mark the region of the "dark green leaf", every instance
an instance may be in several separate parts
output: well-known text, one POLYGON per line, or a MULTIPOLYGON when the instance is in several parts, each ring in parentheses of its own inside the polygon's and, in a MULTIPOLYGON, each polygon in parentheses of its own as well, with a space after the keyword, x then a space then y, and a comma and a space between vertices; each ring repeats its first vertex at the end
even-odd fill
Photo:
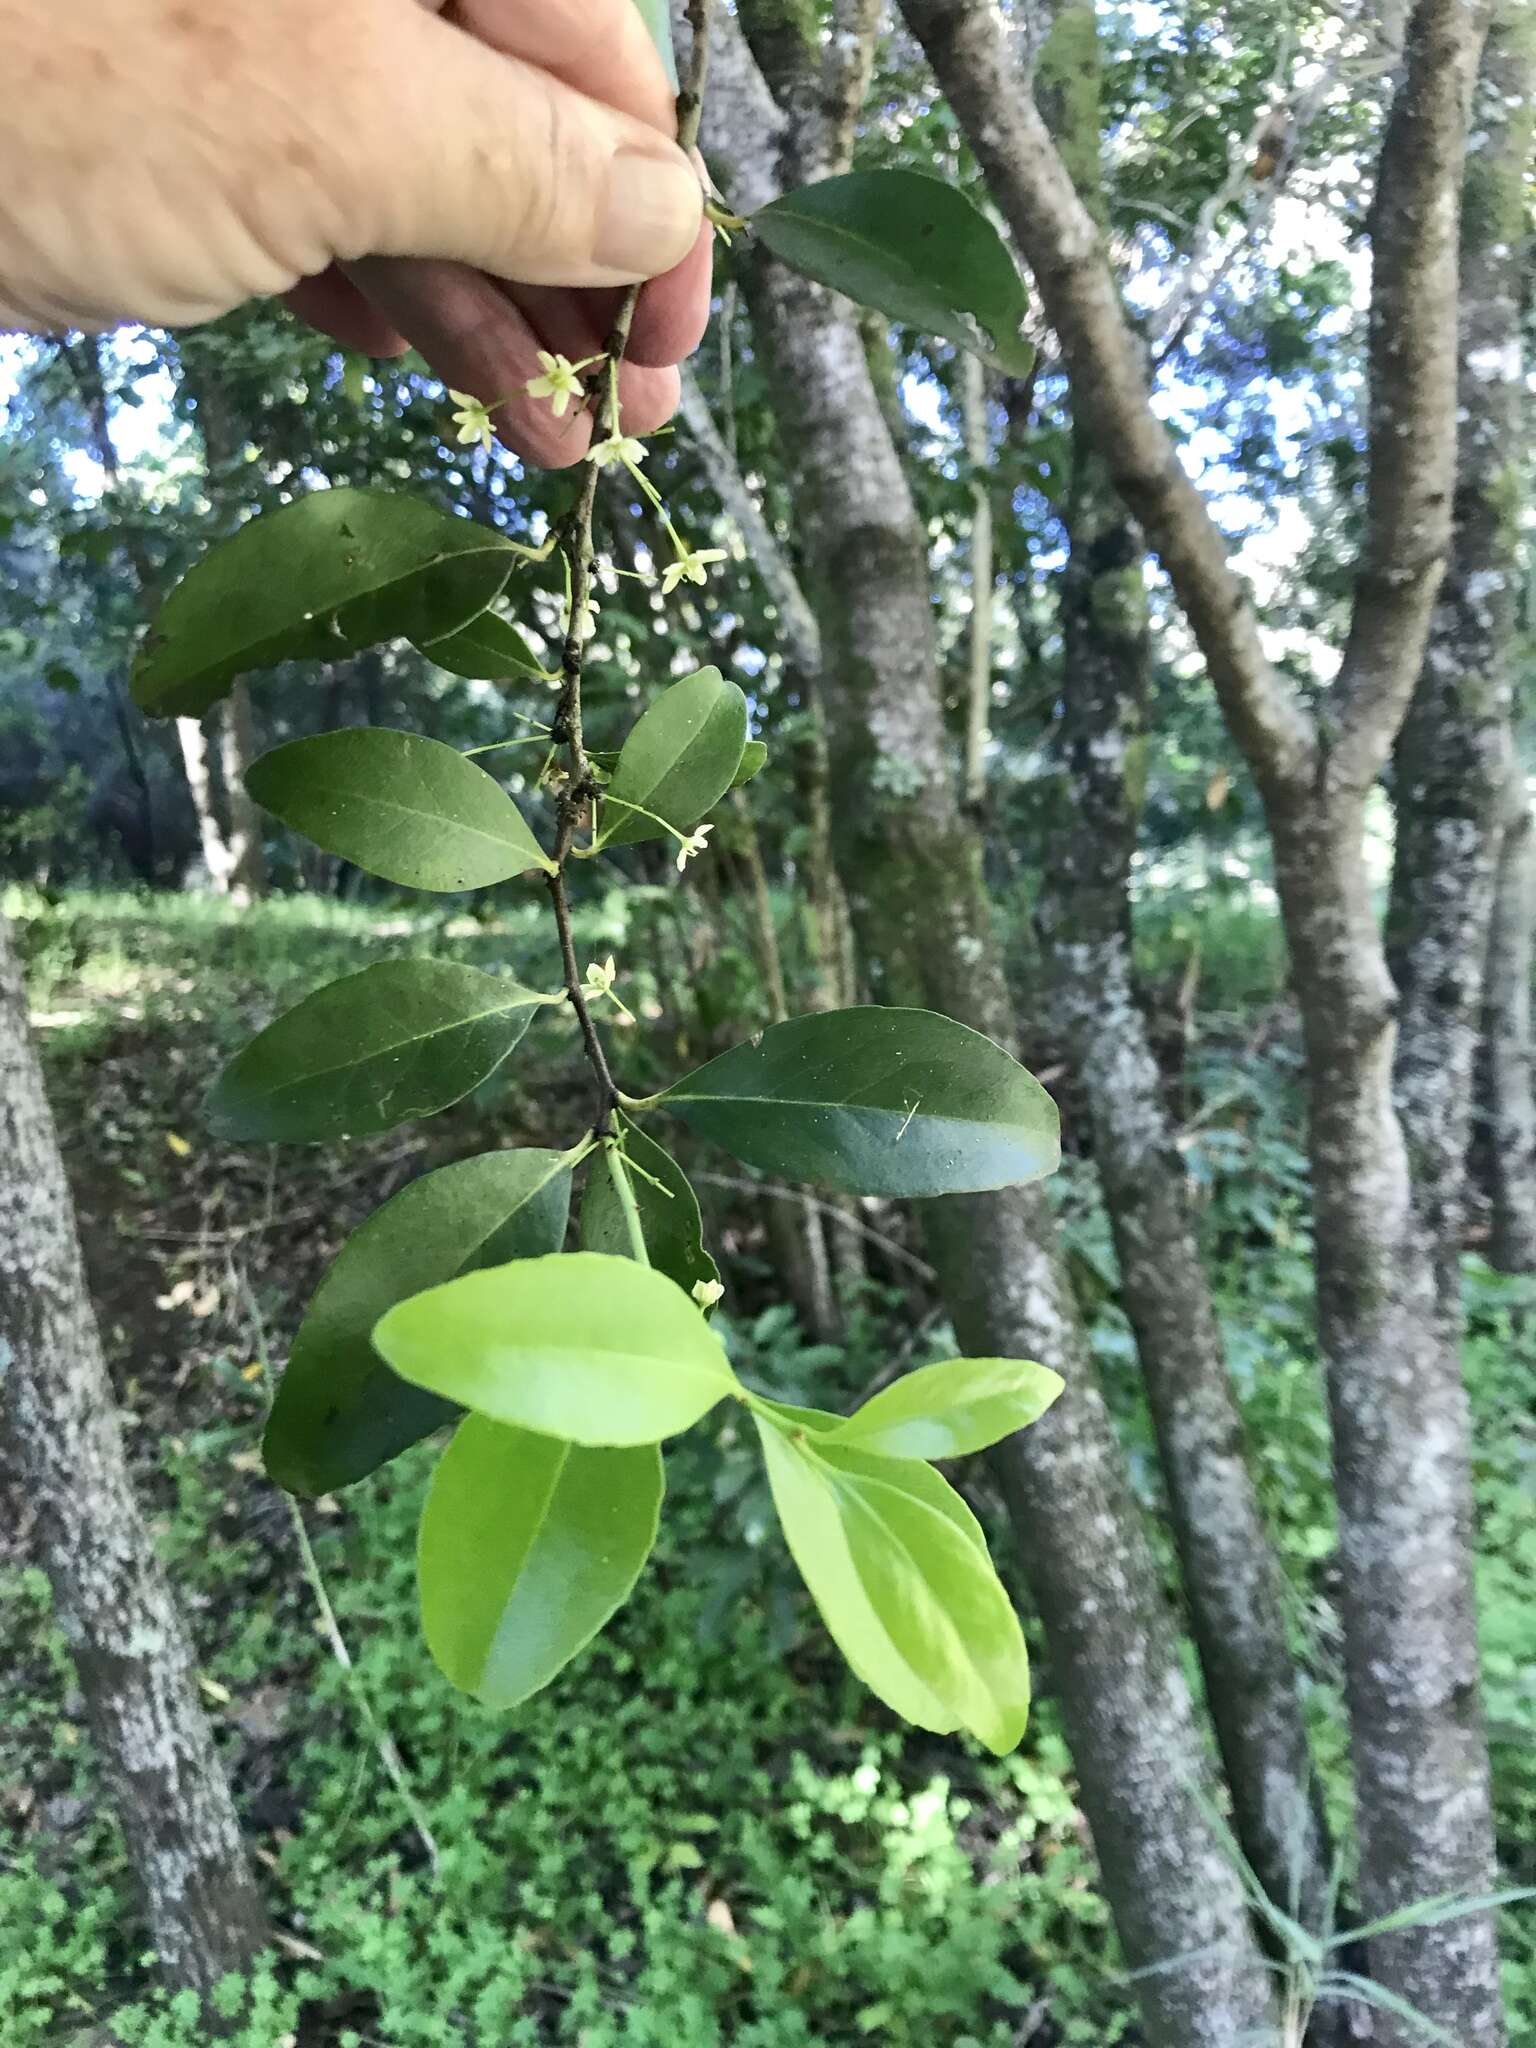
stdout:
POLYGON ((765 767, 768 757, 768 749, 765 743, 755 740, 748 740, 731 786, 737 789, 752 780, 765 767))
POLYGON ((752 215, 752 226, 775 255, 798 271, 900 321, 978 352, 1012 375, 1027 374, 1034 352, 1019 332, 1029 302, 1013 256, 989 221, 953 184, 907 169, 847 173, 789 193, 752 215))
POLYGON ((665 1483, 657 1447, 586 1448, 470 1414, 460 1426, 435 1472, 420 1527, 419 1576, 424 1630, 432 1656, 452 1683, 494 1708, 509 1709, 541 1688, 594 1637, 631 1592, 654 1542, 665 1483))
POLYGON ((1048 1092, 1000 1046, 960 1023, 925 1010, 861 1007, 789 1020, 724 1054, 667 1090, 662 1102, 699 1132, 761 1171, 860 1193, 915 1197, 988 1189, 1034 1181, 1054 1171, 1059 1162, 1059 1118, 1048 1092))
POLYGON ((209 1125, 219 1137, 251 1141, 311 1141, 371 1135, 447 1107, 483 1081, 519 1043, 537 1006, 549 1000, 510 981, 463 965, 429 960, 385 961, 322 987, 269 1026, 223 1071, 209 1098, 209 1125))
POLYGON ((1035 1422, 1058 1397, 1064 1384, 1058 1374, 1031 1361, 960 1358, 933 1364, 910 1373, 879 1392, 833 1432, 830 1442, 897 1459, 943 1459, 974 1453, 1035 1422))
POLYGON ((502 615, 487 609, 451 636, 420 644, 419 651, 449 673, 474 679, 497 680, 523 674, 544 678, 546 672, 519 632, 502 615))
POLYGON ((459 631, 499 593, 517 557, 507 542, 490 529, 439 511, 423 499, 367 489, 322 490, 247 523, 201 558, 163 604, 133 675, 133 699, 152 715, 199 715, 224 695, 234 678, 287 659, 332 659, 398 637, 428 642, 459 631))
MULTIPOLYGON (((703 1246, 701 1216, 696 1196, 681 1169, 663 1148, 636 1125, 625 1126, 624 1151, 633 1168, 629 1174, 650 1262, 690 1295, 697 1284, 719 1282, 718 1266, 703 1246)), ((583 1249, 619 1256, 630 1256, 628 1227, 604 1149, 591 1159, 579 1219, 583 1249)))
POLYGON ((554 864, 543 852, 513 801, 490 774, 453 748, 419 735, 378 728, 351 728, 293 741, 263 756, 247 773, 247 788, 258 803, 318 845, 389 881, 430 891, 454 891, 491 885, 536 867, 552 872, 554 864))
POLYGON ((740 1390, 721 1346, 691 1299, 663 1274, 625 1258, 580 1252, 519 1262, 463 1276, 401 1303, 374 1330, 375 1345, 400 1375, 494 1419, 587 1445, 651 1444, 687 1428, 723 1398, 740 1390))
POLYGON ((902 1717, 941 1734, 963 1726, 999 1755, 1015 1746, 1023 1732, 1029 1703, 1028 1662, 1020 1626, 988 1559, 953 1516, 936 1508, 926 1490, 943 1479, 922 1463, 870 1459, 861 1470, 831 1455, 826 1439, 758 1412, 757 1420, 776 1507, 793 1556, 834 1639, 858 1676, 902 1717))
POLYGON ((81 680, 77 672, 65 663, 53 661, 45 670, 44 679, 47 687, 58 694, 77 695, 81 688, 81 680))
POLYGON ((670 686, 649 706, 625 741, 602 803, 600 842, 614 846, 663 835, 663 828, 612 799, 641 806, 681 831, 691 830, 730 787, 746 747, 747 709, 744 694, 711 666, 670 686))
POLYGON ((396 1303, 468 1270, 558 1251, 565 1237, 571 1176, 559 1153, 531 1149, 487 1153, 440 1168, 408 1185, 367 1219, 347 1242, 316 1290, 281 1380, 262 1446, 269 1475, 289 1491, 311 1496, 333 1491, 366 1475, 459 1412, 456 1406, 397 1377, 372 1348, 373 1325, 396 1303))

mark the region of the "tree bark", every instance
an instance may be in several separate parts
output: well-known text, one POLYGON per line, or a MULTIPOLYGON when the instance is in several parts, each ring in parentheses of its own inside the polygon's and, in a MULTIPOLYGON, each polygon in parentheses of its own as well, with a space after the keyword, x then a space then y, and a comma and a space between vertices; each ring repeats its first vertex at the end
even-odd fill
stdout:
POLYGON ((234 865, 218 812, 210 737, 221 740, 221 714, 216 710, 208 715, 207 722, 183 716, 176 719, 176 732, 199 835, 199 841, 211 888, 218 894, 227 894, 234 865))
POLYGON ((0 917, 0 1438, 10 1487, 36 1518, 38 1544, 147 1910, 162 1969, 171 1984, 206 1994, 228 1973, 245 1968, 265 1943, 265 1918, 244 1856, 237 1817, 193 1685, 193 1657, 131 1487, 114 1399, 85 1285, 71 1202, 26 1018, 25 998, 7 923, 0 917))
MULTIPOLYGON (((1137 1984, 1154 2048, 1225 2048, 1273 2022, 1273 2002, 1238 1880, 1200 1801, 1210 1777, 1158 1580, 1062 1270, 1049 1208, 1035 1189, 925 1205, 943 1290, 963 1345, 980 1353, 1039 1357, 1065 1373, 1069 1390, 1044 1421, 1003 1447, 996 1461, 1042 1619, 1085 1803, 1122 1942, 1132 1965, 1175 1964, 1137 1984)), ((980 849, 951 777, 933 637, 925 540, 873 387, 857 323, 846 305, 823 289, 758 262, 748 292, 795 459, 825 638, 834 821, 864 963, 883 1000, 929 1002, 1006 1041, 1012 1023, 981 885, 980 849)), ((746 211, 841 158, 814 111, 786 119, 727 21, 718 21, 705 148, 732 171, 732 196, 746 211)), ((815 52, 770 43, 789 107, 827 106, 793 68, 815 64, 815 52)), ((827 125, 846 135, 835 103, 827 125)))
MULTIPOLYGON (((1264 797, 1307 1052, 1320 1330, 1334 1429, 1346 1674, 1358 1799, 1362 1906, 1373 1917, 1443 1893, 1480 1894, 1492 1878, 1493 1840, 1472 1598, 1466 1400, 1455 1349, 1447 1343, 1432 1248, 1413 1198, 1408 1154, 1392 1094, 1396 1007, 1363 859, 1365 804, 1411 697, 1449 540, 1455 445, 1457 198, 1486 11, 1454 0, 1416 0, 1409 22, 1404 72, 1387 125, 1372 223, 1373 291, 1368 525, 1348 640, 1323 731, 1265 655, 1251 602, 1229 563, 1226 543, 1151 406, 1140 346, 1125 316, 1094 227, 1035 107, 994 0, 901 0, 1040 286, 1078 401, 1078 412, 1168 572, 1205 656, 1223 712, 1264 797)), ((1490 1914, 1396 1929, 1371 1943, 1371 1966, 1382 1983, 1466 2048, 1496 2048, 1504 2040, 1495 1930, 1490 1914)), ((1382 2019, 1385 2040, 1409 2048, 1408 2023, 1382 2019)))
POLYGON ((1522 765, 1513 762, 1490 926, 1484 1002, 1479 1090, 1490 1209, 1489 1262, 1506 1273, 1536 1273, 1536 1056, 1533 1052, 1532 1021, 1533 926, 1536 922, 1536 839, 1522 765))
POLYGON ((1509 7, 1490 33, 1478 82, 1462 212, 1460 278, 1459 435, 1451 558, 1436 607, 1423 667, 1396 749, 1397 843, 1388 934, 1390 960, 1401 1003, 1395 1074, 1397 1101, 1412 1164, 1416 1200, 1437 1264, 1448 1342, 1457 1338, 1465 1171, 1491 917, 1514 766, 1513 705, 1524 413, 1521 291, 1528 245, 1524 184, 1536 103, 1536 24, 1525 9, 1509 7))
POLYGON ((247 904, 265 896, 267 888, 267 872, 261 814, 246 790, 245 775, 258 753, 248 687, 243 680, 234 682, 224 708, 220 728, 220 755, 228 820, 228 892, 237 903, 247 904))
POLYGON ((986 371, 978 357, 964 353, 960 365, 965 453, 972 468, 970 554, 971 610, 968 641, 967 715, 962 781, 965 802, 978 816, 985 802, 992 684, 994 568, 993 516, 988 474, 991 458, 986 371))

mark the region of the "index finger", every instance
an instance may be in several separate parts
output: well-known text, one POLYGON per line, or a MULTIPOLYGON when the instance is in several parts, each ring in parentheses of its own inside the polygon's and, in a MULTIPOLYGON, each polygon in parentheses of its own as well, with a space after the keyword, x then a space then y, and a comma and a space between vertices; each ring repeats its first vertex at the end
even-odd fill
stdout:
POLYGON ((419 0, 493 50, 532 63, 581 92, 670 134, 675 133, 675 92, 635 0, 419 0))

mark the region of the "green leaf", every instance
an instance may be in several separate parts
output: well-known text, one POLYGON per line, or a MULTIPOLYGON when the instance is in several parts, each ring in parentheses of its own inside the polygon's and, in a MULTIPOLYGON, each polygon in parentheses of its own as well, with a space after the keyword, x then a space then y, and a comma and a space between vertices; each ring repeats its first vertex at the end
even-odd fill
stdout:
POLYGON ((939 1734, 963 1726, 999 1755, 1016 1746, 1025 1726, 1029 1700, 1028 1662, 1019 1622, 987 1558, 952 1515, 939 1511, 925 1488, 945 1483, 927 1466, 899 1461, 847 1462, 823 1438, 759 1412, 756 1417, 775 1503, 792 1554, 835 1641, 857 1675, 901 1716, 939 1734))
POLYGON ((318 845, 387 880, 409 887, 446 892, 489 885, 534 868, 555 871, 511 798, 488 772, 450 746, 418 735, 381 728, 352 728, 292 741, 263 756, 246 774, 247 788, 258 803, 318 845))
POLYGON ((1000 1046, 960 1023, 928 1011, 870 1006, 808 1016, 781 1023, 715 1059, 668 1090, 661 1101, 697 1131, 761 1171, 859 1193, 914 1197, 990 1189, 1034 1181, 1054 1171, 1059 1163, 1059 1117, 1048 1092, 1000 1046))
POLYGON ((288 659, 333 659, 397 637, 428 642, 456 632, 483 611, 504 585, 517 556, 506 540, 484 526, 441 512, 421 499, 364 488, 321 490, 250 522, 206 553, 164 602, 133 674, 133 700, 153 715, 199 715, 226 693, 234 678, 288 659))
POLYGON ((660 55, 670 84, 675 93, 678 88, 679 82, 677 73, 670 17, 667 0, 636 0, 660 55))
MULTIPOLYGON (((629 1174, 651 1265, 691 1295, 696 1283, 719 1281, 719 1267, 703 1246, 701 1213, 694 1191, 677 1163, 652 1137, 631 1123, 624 1130, 624 1152, 634 1169, 629 1174)), ((605 1149, 592 1157, 582 1200, 580 1220, 582 1249, 620 1256, 631 1256, 628 1229, 605 1149)))
POLYGON ((400 1379, 378 1356, 371 1343, 374 1323, 396 1303, 468 1270, 558 1251, 565 1237, 571 1174, 558 1152, 528 1149, 491 1152, 451 1164, 418 1178, 375 1211, 348 1240, 315 1292, 283 1374, 262 1444, 267 1472, 280 1487, 309 1497, 336 1490, 366 1475, 460 1412, 455 1405, 400 1379))
POLYGON ((722 1347, 689 1297, 663 1274, 622 1257, 580 1252, 519 1262, 462 1276, 391 1309, 374 1330, 374 1344, 400 1375, 494 1419, 590 1446, 650 1444, 687 1428, 723 1398, 740 1390, 722 1347))
POLYGON ((888 169, 840 175, 784 195, 752 216, 752 226, 774 255, 801 273, 899 321, 958 344, 985 357, 1009 374, 1026 375, 1034 352, 1019 332, 1029 301, 1014 258, 988 219, 953 184, 909 170, 888 169))
POLYGON ((752 780, 765 767, 768 757, 768 749, 765 743, 755 740, 748 740, 731 785, 732 789, 741 787, 752 780))
POLYGON ((654 1543, 665 1483, 657 1447, 586 1448, 472 1415, 462 1423, 434 1473, 421 1524, 418 1562, 423 1625, 430 1652, 449 1681, 493 1708, 509 1709, 545 1686, 598 1632, 631 1592, 654 1543))
POLYGON ((646 710, 626 739, 604 796, 600 844, 622 845, 663 835, 663 827, 611 800, 621 799, 658 815, 678 830, 691 830, 731 786, 746 747, 747 705, 742 691, 708 666, 668 687, 646 710))
POLYGON ((985 1535, 971 1510, 952 1486, 931 1466, 921 1461, 903 1461, 897 1476, 883 1458, 863 1447, 833 1441, 844 1419, 830 1412, 792 1406, 751 1394, 748 1404, 757 1412, 776 1418, 791 1429, 808 1429, 818 1440, 817 1449, 827 1463, 852 1476, 890 1481, 893 1477, 937 1512, 947 1517, 984 1558, 988 1555, 985 1535))
POLYGON ((467 966, 428 959, 379 963, 318 989, 260 1033, 223 1071, 209 1097, 208 1118, 215 1136, 246 1141, 314 1141, 372 1135, 445 1108, 470 1092, 499 1066, 524 1035, 535 1009, 550 998, 467 966))
POLYGON ((942 1459, 974 1453, 1038 1420, 1059 1395, 1064 1384, 1058 1374, 1035 1363, 1017 1360, 957 1358, 917 1369, 876 1394, 834 1432, 830 1441, 896 1459, 942 1459))
POLYGON ((548 673, 517 630, 501 614, 487 609, 454 633, 439 639, 417 643, 419 651, 450 674, 481 680, 500 680, 523 674, 544 678, 548 673))

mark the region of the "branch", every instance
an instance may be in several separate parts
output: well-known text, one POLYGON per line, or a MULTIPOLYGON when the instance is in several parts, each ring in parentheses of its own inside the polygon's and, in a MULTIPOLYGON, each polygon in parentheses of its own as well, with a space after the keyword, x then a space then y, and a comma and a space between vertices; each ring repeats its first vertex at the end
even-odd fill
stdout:
POLYGON ((745 542, 751 561, 777 611, 781 634, 791 661, 804 677, 815 677, 821 666, 820 633, 816 618, 782 546, 728 450, 692 369, 684 366, 681 411, 698 448, 713 489, 745 542))
POLYGON ((1317 737, 1307 711, 1264 654, 1252 601, 1228 558, 1228 545, 1152 407, 1142 347, 1125 314, 1094 222, 1077 193, 1014 56, 1007 28, 993 0, 901 0, 902 12, 923 47, 985 173, 991 192, 1033 271, 1078 399, 1078 413, 1174 586, 1209 668, 1223 711, 1257 778, 1271 792, 1297 786, 1310 775, 1317 737))
POLYGON ((1330 766, 1340 787, 1367 788, 1382 768, 1407 708, 1424 654, 1430 617, 1450 549, 1456 452, 1459 204, 1472 91, 1490 18, 1486 0, 1417 0, 1408 25, 1405 70, 1388 117, 1371 220, 1373 276, 1369 353, 1369 476, 1365 543, 1357 572, 1352 618, 1330 713, 1336 739, 1330 766))
POLYGON ((815 149, 815 176, 826 177, 846 170, 852 159, 856 128, 867 97, 873 70, 875 49, 884 8, 882 0, 835 0, 831 32, 822 54, 820 101, 820 132, 815 149))
MULTIPOLYGON (((708 103, 703 112, 702 139, 706 155, 726 168, 729 178, 729 199, 738 212, 749 215, 779 196, 785 185, 780 166, 790 131, 790 120, 774 99, 736 21, 718 10, 713 17, 709 38, 711 81, 708 103)), ((671 0, 674 29, 687 21, 684 0, 671 0)))

